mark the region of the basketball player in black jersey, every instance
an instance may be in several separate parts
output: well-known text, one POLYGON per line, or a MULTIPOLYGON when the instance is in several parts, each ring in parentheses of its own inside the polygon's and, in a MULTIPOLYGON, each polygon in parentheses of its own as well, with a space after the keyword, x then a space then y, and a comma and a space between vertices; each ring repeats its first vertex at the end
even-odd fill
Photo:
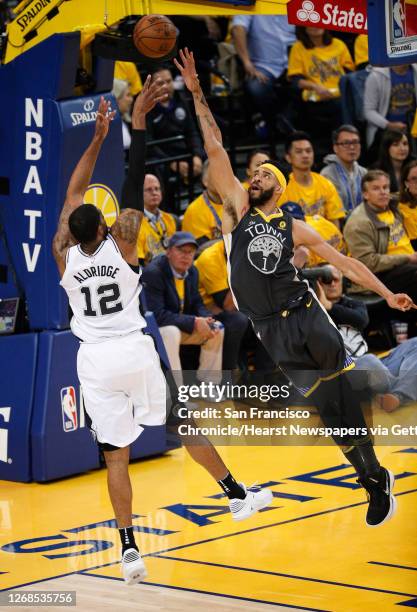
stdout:
POLYGON ((222 145, 221 133, 214 120, 199 84, 192 53, 186 49, 180 52, 181 62, 174 60, 193 98, 197 116, 215 185, 224 205, 222 228, 228 259, 229 283, 237 307, 251 319, 255 332, 275 362, 300 392, 317 406, 324 424, 335 431, 334 439, 357 472, 360 484, 368 491, 369 504, 366 519, 367 526, 377 526, 388 520, 395 512, 396 502, 392 492, 394 477, 390 471, 380 466, 374 451, 367 429, 358 396, 353 392, 344 373, 354 367, 352 360, 346 355, 342 338, 306 281, 302 280, 293 264, 294 247, 305 246, 338 268, 348 278, 385 298, 390 307, 405 311, 415 306, 407 294, 393 294, 359 261, 342 255, 322 239, 318 233, 303 222, 295 219, 277 207, 277 203, 286 186, 285 178, 274 162, 264 163, 256 169, 247 193, 234 175, 228 156, 222 145), (337 428, 354 428, 359 434, 352 436, 338 436, 337 428))

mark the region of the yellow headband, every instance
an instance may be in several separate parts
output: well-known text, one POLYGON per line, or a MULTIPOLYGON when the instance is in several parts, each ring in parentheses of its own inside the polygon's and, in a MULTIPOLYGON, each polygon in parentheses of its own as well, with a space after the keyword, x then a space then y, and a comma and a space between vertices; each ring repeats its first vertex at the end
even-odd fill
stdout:
POLYGON ((264 163, 259 166, 259 168, 263 168, 268 170, 272 172, 276 178, 278 182, 283 189, 284 192, 287 186, 287 182, 283 174, 277 167, 270 163, 264 163))

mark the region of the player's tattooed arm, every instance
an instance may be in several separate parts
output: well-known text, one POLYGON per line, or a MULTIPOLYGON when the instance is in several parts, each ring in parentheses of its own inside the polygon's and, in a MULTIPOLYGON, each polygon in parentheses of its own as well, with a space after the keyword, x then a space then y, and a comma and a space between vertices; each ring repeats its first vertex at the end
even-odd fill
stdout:
POLYGON ((174 60, 175 64, 183 77, 185 85, 192 94, 198 122, 208 157, 211 177, 214 185, 225 207, 222 225, 222 233, 229 233, 240 220, 248 208, 248 195, 235 176, 227 153, 222 144, 221 132, 210 110, 198 80, 193 54, 187 48, 179 52, 181 62, 174 60))
POLYGON ((140 226, 143 216, 143 212, 133 209, 128 208, 123 210, 111 228, 110 232, 117 244, 125 260, 132 265, 138 265, 137 246, 137 242, 140 226))

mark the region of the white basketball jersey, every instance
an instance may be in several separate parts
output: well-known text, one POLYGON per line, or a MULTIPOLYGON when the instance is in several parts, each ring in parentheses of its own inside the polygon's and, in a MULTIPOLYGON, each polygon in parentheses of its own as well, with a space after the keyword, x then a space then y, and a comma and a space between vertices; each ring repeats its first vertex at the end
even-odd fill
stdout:
POLYGON ((135 272, 123 258, 117 244, 110 233, 92 255, 84 253, 79 244, 68 249, 65 272, 60 283, 67 293, 73 314, 71 325, 72 332, 80 339, 86 342, 100 342, 113 337, 122 336, 139 330, 146 326, 146 322, 139 312, 140 274, 135 272))

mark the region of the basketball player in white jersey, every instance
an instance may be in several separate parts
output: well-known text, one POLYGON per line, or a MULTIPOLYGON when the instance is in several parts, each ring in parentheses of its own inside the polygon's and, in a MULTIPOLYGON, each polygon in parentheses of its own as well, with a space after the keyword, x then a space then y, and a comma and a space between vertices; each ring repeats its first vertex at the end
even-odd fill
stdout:
POLYGON ((264 163, 256 169, 247 192, 235 177, 218 128, 200 86, 192 53, 186 49, 180 52, 181 63, 174 60, 192 96, 215 187, 224 205, 222 227, 228 258, 229 283, 236 306, 250 318, 256 334, 274 361, 302 394, 309 398, 318 409, 324 424, 334 431, 333 438, 358 474, 358 481, 367 491, 369 503, 365 523, 373 528, 389 520, 396 510, 396 501, 393 495, 394 474, 379 464, 362 412, 360 398, 352 390, 344 373, 355 366, 345 351, 342 338, 305 280, 300 277, 293 264, 294 249, 300 246, 307 247, 337 268, 352 281, 382 296, 390 307, 403 311, 416 307, 407 294, 394 294, 359 261, 345 256, 326 243, 312 228, 277 207, 277 203, 286 186, 285 177, 274 162, 264 163), (336 433, 344 430, 355 433, 347 435, 336 433))
MULTIPOLYGON (((129 446, 141 433, 143 425, 161 425, 166 417, 166 384, 151 336, 141 333, 146 324, 139 311, 140 273, 137 254, 137 239, 143 212, 143 198, 138 197, 143 188, 146 114, 166 96, 164 85, 157 81, 151 84, 149 76, 135 103, 132 114, 132 141, 128 174, 123 191, 124 204, 130 207, 123 210, 109 232, 102 214, 95 206, 83 203, 84 194, 90 182, 96 160, 114 114, 110 112, 108 102, 101 100, 96 121, 94 137, 73 172, 53 245, 53 251, 61 278, 61 284, 67 293, 73 314, 71 329, 81 342, 77 360, 77 370, 82 387, 87 415, 108 469, 108 487, 122 543, 122 571, 127 584, 134 584, 146 577, 146 569, 135 542, 132 523, 132 490, 128 472, 129 446)), ((216 480, 228 498, 233 520, 245 519, 272 502, 272 492, 256 487, 249 489, 235 481, 213 446, 205 439, 196 439, 186 446, 188 451, 216 480)))

